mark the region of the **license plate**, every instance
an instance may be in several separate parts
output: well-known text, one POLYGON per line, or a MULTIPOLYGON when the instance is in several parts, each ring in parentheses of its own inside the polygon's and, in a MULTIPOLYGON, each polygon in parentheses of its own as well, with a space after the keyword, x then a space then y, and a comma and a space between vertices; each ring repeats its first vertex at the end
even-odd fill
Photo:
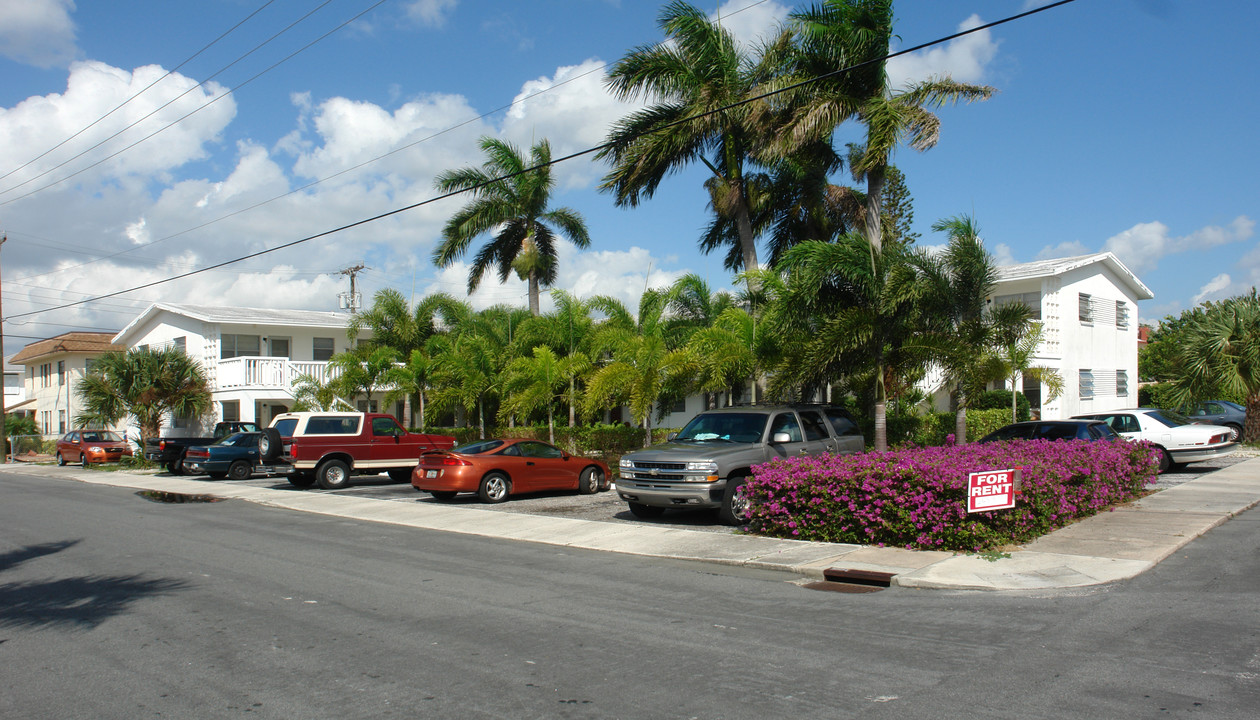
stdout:
POLYGON ((435 478, 439 475, 437 470, 426 470, 425 475, 426 478, 435 478))

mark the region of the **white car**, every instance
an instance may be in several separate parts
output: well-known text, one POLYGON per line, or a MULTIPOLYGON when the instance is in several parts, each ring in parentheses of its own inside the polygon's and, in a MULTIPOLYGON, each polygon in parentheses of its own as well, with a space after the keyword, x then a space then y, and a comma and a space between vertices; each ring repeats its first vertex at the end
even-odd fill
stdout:
POLYGON ((1150 408, 1136 408, 1073 416, 1077 418, 1102 420, 1123 437, 1151 442, 1160 452, 1158 472, 1162 473, 1177 466, 1229 455, 1236 451, 1237 443, 1231 440, 1232 434, 1229 428, 1215 425, 1195 424, 1183 415, 1172 411, 1150 408))

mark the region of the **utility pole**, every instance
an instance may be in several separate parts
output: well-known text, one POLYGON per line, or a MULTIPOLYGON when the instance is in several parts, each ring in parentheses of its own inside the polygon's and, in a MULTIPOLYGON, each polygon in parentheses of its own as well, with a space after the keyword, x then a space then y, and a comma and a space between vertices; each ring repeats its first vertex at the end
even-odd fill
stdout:
POLYGON ((351 313, 356 313, 360 306, 360 299, 356 287, 356 279, 357 273, 367 268, 361 263, 354 266, 341 270, 338 274, 350 277, 350 290, 349 294, 342 293, 340 297, 342 301, 341 306, 349 309, 351 313))
MULTIPOLYGON (((8 450, 8 438, 4 403, 3 386, 3 380, 0 379, 0 453, 3 454, 2 462, 7 463, 10 457, 8 450)), ((0 378, 2 378, 3 374, 4 355, 3 348, 3 319, 2 306, 0 306, 0 378)), ((0 247, 7 241, 7 235, 0 236, 0 247)))

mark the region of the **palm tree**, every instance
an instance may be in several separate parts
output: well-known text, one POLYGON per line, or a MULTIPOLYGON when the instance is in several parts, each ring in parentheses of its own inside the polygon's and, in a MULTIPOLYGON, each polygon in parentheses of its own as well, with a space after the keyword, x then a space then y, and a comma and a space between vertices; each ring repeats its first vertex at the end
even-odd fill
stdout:
POLYGON ((875 449, 887 450, 886 394, 891 377, 922 366, 926 352, 911 342, 919 330, 919 303, 923 288, 901 245, 875 250, 863 236, 846 234, 833 243, 806 241, 788 251, 779 267, 785 280, 782 292, 774 299, 765 324, 775 328, 784 353, 775 370, 774 384, 777 388, 814 386, 847 376, 873 378, 874 389, 875 449))
POLYGON ((889 54, 893 23, 892 0, 827 0, 791 14, 800 36, 797 75, 783 82, 824 75, 849 66, 854 70, 829 76, 785 98, 790 105, 789 132, 782 136, 789 148, 831 137, 837 125, 853 117, 866 128, 865 143, 851 148, 849 163, 854 179, 867 183, 864 233, 874 251, 882 246, 881 218, 884 183, 894 150, 902 143, 922 152, 935 146, 939 139, 940 121, 929 109, 960 101, 986 100, 996 92, 995 88, 958 82, 947 76, 933 77, 896 90, 890 85, 883 59, 889 54))
POLYGON ((949 238, 947 249, 937 257, 922 251, 911 256, 925 283, 925 319, 930 327, 920 341, 929 349, 942 369, 954 403, 956 415, 955 437, 957 444, 965 444, 967 435, 966 411, 969 399, 983 391, 988 381, 1003 378, 1003 373, 992 352, 1001 337, 1019 333, 1028 321, 1028 309, 1021 304, 1008 304, 988 312, 986 306, 998 279, 997 267, 983 246, 977 225, 971 217, 963 215, 938 221, 932 228, 935 232, 945 232, 949 238))
POLYGON ((751 107, 737 104, 752 99, 759 84, 774 72, 776 60, 788 43, 786 36, 760 50, 756 59, 745 54, 729 32, 687 1, 675 0, 663 8, 658 23, 667 41, 634 49, 611 69, 607 82, 612 92, 622 100, 648 99, 655 103, 617 122, 611 133, 608 146, 597 155, 613 165, 600 188, 614 193, 617 206, 636 207, 642 199, 653 196, 664 177, 694 162, 702 163, 713 175, 708 184, 713 211, 736 228, 739 269, 758 270, 758 255, 749 202, 746 169, 757 142, 751 107))
POLYGON ((1033 322, 1027 324, 1024 329, 1006 333, 1006 338, 999 343, 998 357, 1004 369, 1005 379, 1010 382, 1012 397, 1012 422, 1017 421, 1017 383, 1023 378, 1033 379, 1047 386, 1046 403, 1051 402, 1063 393, 1064 383, 1062 376, 1053 368, 1033 364, 1036 360, 1039 347, 1044 337, 1044 329, 1041 323, 1033 322))
POLYGON ((1178 354, 1176 365, 1179 375, 1173 380, 1172 401, 1182 406, 1203 398, 1207 391, 1218 389, 1245 397, 1246 414, 1242 439, 1245 443, 1260 440, 1260 299, 1254 286, 1249 293, 1206 305, 1202 313, 1195 313, 1184 330, 1184 341, 1178 354))
POLYGON ((338 373, 333 383, 337 390, 353 399, 361 394, 370 407, 372 397, 380 389, 388 384, 387 373, 394 367, 398 360, 398 352, 392 348, 364 345, 347 352, 337 354, 329 360, 329 369, 338 373))
MULTIPOLYGON (((425 412, 426 394, 436 373, 436 362, 424 349, 412 349, 405 363, 395 365, 386 371, 385 379, 391 388, 385 395, 385 401, 390 404, 401 398, 406 399, 408 411, 410 407, 410 399, 414 397, 418 401, 419 421, 417 426, 422 432, 426 427, 426 417, 425 412)), ((408 417, 407 421, 409 425, 412 418, 408 417)))
POLYGON ((206 376, 200 364, 180 349, 169 347, 163 349, 133 348, 125 352, 113 352, 102 354, 75 390, 83 410, 75 419, 76 426, 83 427, 93 424, 112 425, 129 415, 135 418, 141 430, 141 448, 145 439, 158 436, 164 417, 170 414, 183 417, 204 415, 210 408, 211 394, 206 376))
POLYGON ((485 438, 487 401, 491 398, 500 380, 502 346, 489 335, 470 330, 432 337, 428 350, 435 364, 434 386, 431 402, 441 410, 461 408, 467 413, 475 411, 478 418, 479 437, 485 438))
POLYGON ((556 232, 583 250, 589 246, 589 235, 581 215, 570 208, 548 209, 554 182, 550 171, 551 149, 547 140, 532 146, 528 163, 516 147, 503 141, 485 136, 479 145, 488 158, 481 168, 470 167, 443 173, 436 180, 437 189, 447 193, 466 191, 474 198, 450 219, 443 230, 443 239, 432 255, 437 267, 446 267, 465 255, 472 241, 483 234, 493 234, 493 238, 476 255, 469 273, 468 293, 475 291, 485 273, 493 267, 498 271, 499 282, 504 282, 512 271, 528 283, 530 313, 538 316, 540 286, 550 286, 556 279, 556 232))
POLYGON ((538 346, 533 348, 531 357, 517 357, 506 369, 504 407, 524 418, 536 412, 546 410, 550 442, 555 443, 554 424, 554 412, 557 402, 565 396, 571 381, 583 368, 574 368, 573 365, 590 365, 583 354, 579 353, 568 357, 559 357, 549 346, 538 346))
POLYGON ((528 348, 530 353, 539 346, 551 348, 558 357, 563 359, 560 365, 566 376, 567 383, 568 427, 575 427, 580 402, 579 397, 583 392, 585 380, 593 366, 592 362, 591 342, 594 332, 594 324, 590 314, 591 308, 590 303, 560 289, 552 289, 551 294, 556 307, 552 312, 535 318, 529 318, 522 322, 512 340, 522 350, 528 348))
POLYGON ((685 352, 669 347, 666 336, 666 313, 670 293, 649 289, 641 297, 637 316, 632 314, 619 300, 604 295, 591 299, 592 307, 608 316, 597 332, 593 345, 596 358, 606 359, 589 378, 586 399, 588 410, 594 413, 603 407, 627 404, 636 422, 645 429, 645 447, 650 444, 652 411, 659 399, 678 383, 680 375, 686 368, 689 358, 685 352))

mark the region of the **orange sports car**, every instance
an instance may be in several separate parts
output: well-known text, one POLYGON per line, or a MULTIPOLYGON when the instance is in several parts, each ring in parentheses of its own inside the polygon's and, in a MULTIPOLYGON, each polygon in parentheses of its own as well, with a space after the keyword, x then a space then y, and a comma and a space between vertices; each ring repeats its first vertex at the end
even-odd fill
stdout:
POLYGON ((411 484, 417 491, 427 491, 440 500, 447 500, 462 492, 474 492, 486 503, 502 503, 511 495, 551 490, 575 490, 583 494, 592 494, 608 488, 610 474, 606 464, 598 460, 574 456, 546 442, 527 439, 486 439, 456 447, 449 451, 428 451, 420 455, 418 466, 413 470, 411 484))

